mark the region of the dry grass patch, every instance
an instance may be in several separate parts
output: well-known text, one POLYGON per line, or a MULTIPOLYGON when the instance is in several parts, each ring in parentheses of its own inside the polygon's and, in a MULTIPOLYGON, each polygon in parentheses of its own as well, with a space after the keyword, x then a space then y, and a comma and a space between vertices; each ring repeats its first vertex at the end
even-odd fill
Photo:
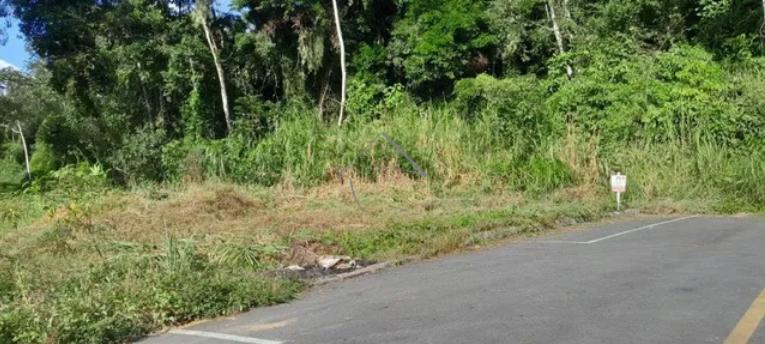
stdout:
MULTIPOLYGON (((28 227, 40 230, 62 222, 71 222, 72 217, 82 217, 80 223, 86 222, 91 226, 106 232, 115 240, 154 243, 165 240, 166 234, 171 233, 180 237, 201 236, 222 239, 240 237, 258 238, 258 241, 269 242, 298 230, 310 230, 320 232, 351 229, 358 230, 381 227, 393 220, 404 220, 413 213, 423 213, 432 207, 433 197, 428 189, 416 186, 415 181, 397 180, 383 184, 360 182, 354 184, 363 209, 359 209, 347 184, 338 183, 304 189, 281 186, 270 188, 254 188, 222 183, 210 183, 125 192, 110 193, 95 201, 99 206, 88 205, 82 214, 74 214, 71 204, 62 206, 28 227), (405 217, 401 217, 401 208, 406 210, 405 217)), ((30 233, 26 228, 22 232, 30 233)))

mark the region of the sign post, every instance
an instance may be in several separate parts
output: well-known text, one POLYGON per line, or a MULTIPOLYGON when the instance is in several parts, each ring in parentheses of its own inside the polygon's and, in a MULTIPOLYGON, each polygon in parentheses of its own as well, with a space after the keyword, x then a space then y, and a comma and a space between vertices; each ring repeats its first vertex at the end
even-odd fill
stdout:
POLYGON ((627 180, 627 176, 617 172, 617 174, 611 176, 611 180, 610 181, 612 192, 616 193, 617 207, 617 211, 621 211, 621 194, 626 192, 627 180))

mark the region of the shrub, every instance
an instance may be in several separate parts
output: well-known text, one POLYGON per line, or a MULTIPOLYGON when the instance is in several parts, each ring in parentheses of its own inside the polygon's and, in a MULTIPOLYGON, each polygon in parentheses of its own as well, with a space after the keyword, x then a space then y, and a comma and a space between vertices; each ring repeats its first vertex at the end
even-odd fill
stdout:
POLYGON ((731 77, 711 55, 699 47, 679 46, 667 52, 660 52, 656 56, 636 55, 631 57, 615 56, 606 50, 582 51, 575 63, 584 67, 572 81, 563 76, 549 80, 549 88, 555 90, 547 101, 548 114, 565 114, 568 121, 590 133, 597 133, 605 145, 618 145, 632 141, 664 142, 679 141, 697 144, 704 140, 729 145, 736 145, 761 132, 762 124, 750 115, 751 110, 738 107, 728 98, 731 94, 731 77))
POLYGON ((7 142, 0 145, 0 160, 9 159, 23 165, 25 159, 24 155, 24 151, 22 145, 16 142, 7 142))
POLYGON ((455 87, 455 104, 463 116, 470 119, 476 118, 486 120, 496 117, 496 121, 492 125, 500 137, 505 146, 528 147, 538 146, 545 139, 553 139, 563 133, 564 123, 563 118, 547 112, 543 106, 544 100, 547 95, 542 85, 533 77, 517 77, 498 80, 488 75, 483 74, 475 78, 459 80, 455 87))
POLYGON ((23 344, 44 343, 46 338, 39 314, 33 309, 26 307, 16 307, 4 304, 0 304, 0 336, 5 342, 11 344, 23 344))
POLYGON ((348 83, 348 93, 349 97, 347 101, 348 120, 355 122, 365 122, 377 118, 380 113, 380 103, 385 95, 386 87, 384 83, 374 77, 365 75, 358 75, 351 78, 348 83))
POLYGON ((57 114, 47 117, 42 123, 37 132, 35 141, 38 145, 42 143, 48 145, 58 166, 76 163, 83 161, 93 162, 106 160, 112 148, 118 145, 125 123, 123 118, 119 116, 107 115, 100 117, 81 117, 65 114, 57 114))
POLYGON ((54 191, 69 198, 93 192, 101 192, 110 184, 105 170, 99 165, 92 165, 84 163, 73 165, 67 165, 60 169, 51 172, 46 175, 39 176, 34 179, 29 190, 35 192, 49 192, 54 191))
POLYGON ((44 143, 40 143, 36 145, 34 150, 30 159, 30 166, 33 176, 43 176, 53 171, 59 167, 59 162, 50 146, 44 143))
POLYGON ((62 164, 66 162, 75 160, 81 149, 81 136, 76 127, 68 118, 62 115, 54 115, 45 119, 38 130, 36 139, 38 143, 42 143, 47 145, 56 164, 62 164))
POLYGON ((149 126, 141 129, 130 135, 126 135, 121 146, 111 155, 109 162, 112 167, 124 181, 133 182, 143 180, 162 181, 166 175, 162 165, 162 147, 167 141, 167 136, 164 130, 160 128, 154 128, 149 126))
POLYGON ((25 170, 23 166, 9 159, 0 159, 0 193, 16 188, 20 183, 23 179, 25 170))

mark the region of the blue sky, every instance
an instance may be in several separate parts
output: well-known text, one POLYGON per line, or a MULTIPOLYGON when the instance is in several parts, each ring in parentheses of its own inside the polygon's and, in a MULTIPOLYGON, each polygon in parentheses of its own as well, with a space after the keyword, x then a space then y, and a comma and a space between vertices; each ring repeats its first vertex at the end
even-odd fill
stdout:
MULTIPOLYGON (((26 65, 33 56, 26 50, 26 42, 22 34, 19 32, 18 23, 14 22, 8 32, 8 42, 4 45, 0 45, 0 69, 8 66, 9 65, 21 70, 27 70, 26 65)), ((230 7, 231 0, 216 0, 216 7, 219 11, 222 10, 227 11, 230 7)), ((0 25, 5 25, 1 22, 0 20, 0 25)))
POLYGON ((25 69, 26 63, 29 59, 30 55, 26 50, 25 45, 25 41, 18 29, 18 23, 13 22, 11 28, 7 31, 8 37, 8 41, 4 46, 0 46, 0 68, 4 68, 8 65, 12 65, 18 69, 25 69))

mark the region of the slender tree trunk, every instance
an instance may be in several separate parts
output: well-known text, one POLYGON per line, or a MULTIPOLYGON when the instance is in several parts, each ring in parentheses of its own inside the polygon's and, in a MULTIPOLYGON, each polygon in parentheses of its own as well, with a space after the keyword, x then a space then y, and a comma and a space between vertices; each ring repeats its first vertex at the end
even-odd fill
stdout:
POLYGON ((322 87, 322 91, 319 98, 318 105, 318 119, 323 121, 324 106, 327 94, 330 88, 330 83, 332 72, 332 70, 328 68, 325 72, 321 80, 322 87))
POLYGON ((569 6, 569 0, 563 0, 563 6, 565 18, 568 20, 571 20, 572 18, 571 11, 570 13, 569 6))
POLYGON ((17 129, 18 127, 18 132, 21 138, 24 154, 26 167, 27 177, 30 182, 32 177, 31 173, 31 170, 29 157, 28 148, 20 121, 16 121, 17 129))
POLYGON ((761 27, 761 34, 763 39, 765 40, 765 0, 762 1, 763 9, 763 23, 761 27))
MULTIPOLYGON (((558 49, 561 54, 566 52, 564 44, 563 39, 555 11, 555 7, 552 0, 548 0, 547 3, 548 14, 552 23, 553 30, 557 45, 558 49)), ((572 67, 568 64, 566 64, 566 72, 569 79, 573 77, 573 71, 572 67)))
POLYGON ((214 61, 220 85, 221 98, 225 119, 227 129, 227 133, 231 133, 233 126, 229 107, 226 84, 225 74, 220 58, 219 49, 212 34, 211 28, 207 19, 203 19, 201 24, 203 28, 208 45, 214 61))
MULTIPOLYGON (((142 97, 144 101, 144 106, 146 109, 148 118, 151 126, 154 127, 155 124, 153 111, 145 84, 142 78, 139 77, 139 81, 141 88, 142 93, 142 97)), ((140 69, 140 64, 139 67, 140 69)))
POLYGON ((323 82, 322 92, 321 92, 318 104, 318 116, 319 120, 323 120, 324 104, 327 93, 329 89, 329 77, 327 77, 323 82))
POLYGON ((569 0, 563 0, 563 5, 564 15, 566 22, 569 27, 569 30, 565 30, 569 40, 569 45, 573 39, 574 35, 573 31, 570 29, 572 25, 573 21, 569 5, 569 0))
POLYGON ((338 126, 342 125, 344 115, 344 111, 346 99, 346 86, 347 76, 346 72, 345 49, 340 20, 339 12, 337 4, 337 0, 332 0, 333 9, 337 33, 339 44, 340 53, 341 73, 342 84, 341 85, 341 98, 339 114, 338 121, 338 126))

